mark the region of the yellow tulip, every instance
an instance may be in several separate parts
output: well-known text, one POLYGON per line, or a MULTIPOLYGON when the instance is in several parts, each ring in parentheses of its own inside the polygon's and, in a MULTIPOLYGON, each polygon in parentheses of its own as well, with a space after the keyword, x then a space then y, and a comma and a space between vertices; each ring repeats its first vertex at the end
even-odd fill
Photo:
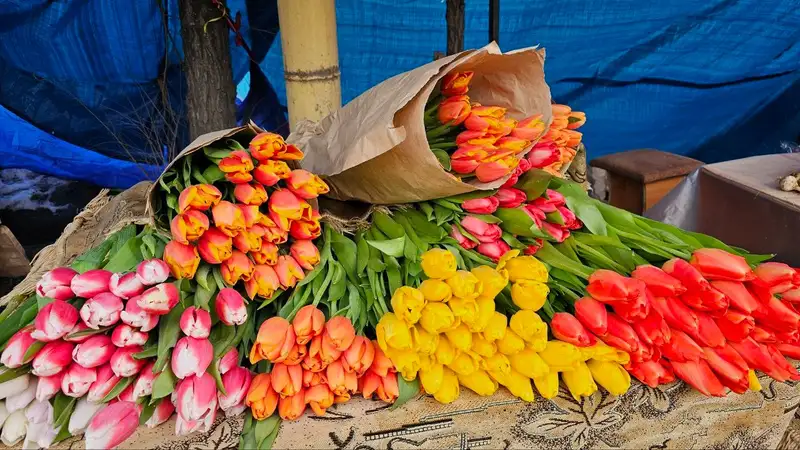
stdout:
POLYGON ((460 270, 453 275, 444 280, 448 284, 452 291, 453 296, 468 299, 476 299, 482 292, 482 282, 474 275, 468 271, 460 270))
POLYGON ((452 297, 452 292, 448 284, 441 280, 433 279, 427 279, 420 284, 419 289, 422 293, 426 301, 433 302, 446 302, 452 297))
POLYGON ((508 279, 507 274, 498 272, 497 270, 488 266, 479 266, 472 269, 471 272, 475 277, 479 279, 483 287, 483 291, 481 295, 488 298, 493 299, 505 288, 508 283, 508 279))
POLYGON ((495 353, 495 354, 483 359, 483 367, 488 371, 492 373, 505 374, 510 373, 512 369, 511 364, 507 356, 506 356, 501 353, 495 353))
POLYGON ((582 358, 582 354, 578 348, 571 344, 560 341, 547 341, 545 348, 538 354, 550 368, 551 371, 562 372, 575 370, 579 363, 583 365, 582 358))
POLYGON ((442 364, 434 363, 428 368, 424 369, 420 369, 419 374, 420 383, 425 391, 430 394, 434 394, 441 388, 444 374, 444 368, 442 364))
POLYGON ((492 377, 496 379, 499 383, 505 387, 515 396, 526 402, 533 402, 535 399, 530 379, 516 371, 512 370, 506 374, 493 372, 489 372, 492 377))
POLYGON ((534 383, 541 396, 546 399, 550 399, 554 398, 558 395, 559 387, 559 381, 558 372, 552 371, 543 376, 534 378, 533 379, 534 383))
POLYGON ((503 337, 506 331, 508 321, 506 316, 498 312, 494 312, 482 334, 485 339, 491 342, 495 341, 503 337))
POLYGON ((478 370, 469 375, 462 375, 457 373, 457 377, 461 385, 471 390, 480 396, 489 396, 494 394, 498 388, 498 383, 483 370, 478 370))
POLYGON ((546 266, 533 256, 519 256, 506 261, 505 268, 508 272, 509 280, 513 282, 521 280, 537 281, 543 283, 548 282, 548 272, 546 266))
POLYGON ((628 391, 631 383, 630 375, 619 363, 607 361, 601 361, 593 359, 586 363, 595 382, 601 386, 612 395, 622 395, 628 391))
POLYGON ((432 365, 437 363, 435 356, 422 353, 417 353, 420 362, 419 364, 420 370, 425 370, 429 369, 432 365))
POLYGON ((469 375, 479 369, 481 361, 479 356, 471 352, 459 352, 455 357, 451 364, 447 366, 456 373, 460 375, 469 375))
POLYGON ((435 353, 436 359, 438 362, 444 365, 448 365, 452 363, 455 358, 457 351, 453 346, 448 339, 444 338, 439 338, 438 345, 435 353))
POLYGON ((445 332, 447 338, 456 350, 465 351, 470 350, 472 343, 472 335, 466 325, 462 324, 451 330, 445 332))
POLYGON ((496 341, 497 348, 499 352, 505 355, 511 355, 521 352, 525 347, 525 341, 511 329, 507 329, 503 337, 496 341))
POLYGON ((579 401, 581 397, 587 397, 592 395, 598 388, 586 363, 582 362, 579 362, 574 370, 562 373, 562 377, 567 387, 575 400, 579 401))
POLYGON ((445 367, 443 370, 442 382, 440 387, 434 394, 434 398, 439 402, 445 404, 451 403, 459 397, 460 393, 459 382, 457 376, 453 371, 445 367))
POLYGON ((447 250, 438 248, 429 250, 423 253, 421 257, 421 266, 423 271, 428 278, 437 279, 443 279, 448 278, 454 275, 457 269, 457 264, 455 255, 447 250))
POLYGON ((419 290, 408 286, 404 286, 397 289, 394 293, 391 299, 391 305, 394 312, 397 317, 410 325, 417 323, 420 319, 422 310, 425 305, 425 299, 419 290))
POLYGON ((423 329, 420 325, 412 326, 410 330, 411 333, 413 346, 412 347, 415 352, 427 355, 433 355, 435 354, 439 339, 439 335, 430 333, 423 329))
POLYGON ((408 325, 397 317, 394 313, 388 313, 382 316, 376 328, 376 336, 381 350, 388 354, 390 349, 403 350, 407 350, 412 348, 412 340, 408 325))
POLYGON ((512 300, 520 309, 527 310, 538 311, 544 304, 549 293, 549 289, 547 285, 538 281, 524 280, 520 280, 512 284, 511 291, 512 300))
POLYGON ((477 308, 477 315, 474 321, 467 324, 470 330, 474 333, 481 332, 485 330, 495 311, 496 305, 494 299, 486 297, 482 295, 476 299, 477 308))
POLYGON ((473 333, 472 340, 472 351, 473 351, 482 357, 489 357, 497 352, 497 348, 495 343, 489 341, 484 338, 481 334, 477 333, 473 333))
POLYGON ((508 277, 506 266, 510 260, 519 256, 521 252, 518 250, 510 250, 501 256, 496 266, 496 270, 499 272, 505 272, 503 276, 508 277))
POLYGON ((763 388, 762 387, 754 371, 755 370, 750 369, 748 373, 749 383, 749 389, 753 391, 759 391, 763 388))
POLYGON ((475 299, 469 298, 455 297, 455 296, 450 299, 448 304, 452 311, 455 317, 460 318, 462 323, 467 324, 474 323, 478 315, 478 305, 475 299))
POLYGON ((623 351, 610 346, 599 341, 594 346, 581 348, 579 350, 583 353, 584 361, 591 359, 602 361, 615 362, 624 365, 628 364, 630 361, 630 355, 623 351))
POLYGON ((529 378, 541 377, 545 375, 550 371, 549 367, 544 361, 536 352, 529 348, 526 348, 520 352, 509 357, 509 360, 512 368, 516 371, 529 378))
POLYGON ((427 304, 422 310, 419 323, 423 329, 433 334, 438 334, 453 326, 455 318, 450 308, 445 303, 439 303, 433 302, 427 304))
POLYGON ((420 359, 417 353, 412 350, 400 350, 392 349, 387 354, 397 370, 405 380, 412 381, 415 379, 420 368, 420 359))
POLYGON ((509 328, 515 332, 520 337, 537 351, 543 349, 547 339, 548 328, 546 323, 542 321, 538 314, 530 310, 520 310, 512 316, 509 322, 509 328))

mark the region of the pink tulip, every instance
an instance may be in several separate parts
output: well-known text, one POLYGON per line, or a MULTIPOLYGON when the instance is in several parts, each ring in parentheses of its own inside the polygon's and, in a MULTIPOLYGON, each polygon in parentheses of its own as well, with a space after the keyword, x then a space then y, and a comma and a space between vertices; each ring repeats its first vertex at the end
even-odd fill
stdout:
POLYGON ((72 343, 61 341, 54 341, 46 344, 33 359, 31 373, 37 376, 42 377, 55 375, 67 368, 72 361, 71 354, 74 347, 72 343))
POLYGON ((234 409, 244 411, 244 401, 249 389, 252 378, 250 371, 242 367, 235 367, 222 376, 223 387, 225 387, 226 395, 219 393, 218 398, 219 407, 229 415, 235 414, 234 409))
POLYGON ((72 364, 66 371, 61 383, 61 389, 64 394, 71 397, 79 398, 87 394, 91 386, 97 379, 96 369, 83 367, 78 364, 72 364))
POLYGON ((216 409, 217 390, 215 381, 211 375, 205 373, 199 376, 189 376, 178 383, 176 391, 176 406, 178 413, 184 420, 191 421, 199 420, 212 409, 216 409))
POLYGON ((121 347, 142 346, 148 341, 148 333, 140 331, 126 324, 120 324, 115 327, 111 337, 111 341, 115 347, 121 347))
POLYGON ((111 391, 120 379, 113 371, 109 363, 98 368, 96 372, 96 381, 91 386, 88 392, 87 400, 93 402, 101 402, 111 391))
POLYGON ((476 238, 482 243, 491 243, 499 240, 502 235, 502 229, 496 224, 490 224, 474 216, 465 216, 461 222, 461 226, 468 232, 476 238))
POLYGON ((557 209, 564 221, 564 226, 571 230, 576 230, 581 228, 582 224, 573 211, 564 206, 558 206, 557 209))
POLYGON ((136 267, 136 274, 139 281, 146 286, 152 286, 164 282, 168 279, 170 272, 169 266, 162 260, 157 258, 143 261, 136 267))
POLYGON ((71 281, 70 287, 77 297, 86 298, 91 298, 99 294, 109 291, 109 285, 112 274, 113 273, 102 269, 94 269, 75 276, 71 281))
POLYGON ((56 300, 67 300, 73 298, 75 295, 70 287, 72 280, 78 273, 67 267, 59 267, 45 273, 36 286, 36 291, 39 296, 50 298, 56 300))
POLYGON ((68 342, 79 343, 83 342, 89 339, 93 335, 89 334, 85 334, 77 336, 72 336, 77 333, 85 331, 90 329, 81 319, 75 325, 62 339, 68 342))
POLYGON ((219 360, 218 365, 218 369, 219 373, 223 375, 238 365, 239 357, 239 353, 235 347, 230 350, 219 360))
POLYGON ((228 326, 237 325, 241 325, 245 323, 247 319, 247 311, 243 297, 234 289, 230 288, 224 288, 218 293, 215 303, 215 310, 221 322, 228 326))
POLYGON ((464 210, 470 213, 477 214, 491 214, 495 212, 500 204, 498 198, 489 196, 484 198, 470 199, 463 201, 461 205, 464 210))
POLYGON ((109 405, 98 412, 92 419, 85 433, 85 445, 87 449, 111 449, 116 447, 122 443, 134 433, 139 424, 139 418, 141 414, 142 407, 136 403, 121 401, 109 405))
POLYGON ((175 410, 175 407, 169 399, 162 399, 156 407, 152 415, 145 424, 148 428, 154 428, 159 425, 167 421, 171 417, 175 410))
POLYGON ((451 225, 451 231, 450 236, 455 239, 462 248, 469 250, 479 245, 462 234, 456 225, 451 225))
POLYGON ((66 371, 62 371, 55 375, 39 377, 36 390, 36 399, 39 401, 48 401, 56 395, 61 392, 61 385, 66 371))
POLYGON ((211 343, 208 339, 198 339, 190 337, 183 337, 177 343, 172 353, 171 366, 172 370, 176 377, 183 379, 192 375, 199 376, 203 375, 213 359, 213 347, 211 343))
POLYGON ((118 322, 120 318, 120 314, 124 307, 122 300, 115 295, 109 292, 104 292, 93 297, 86 301, 80 311, 81 318, 86 325, 93 329, 113 325, 118 322))
POLYGON ((28 362, 24 358, 25 354, 33 343, 37 341, 32 336, 34 328, 30 326, 18 330, 11 338, 0 356, 0 363, 8 368, 17 368, 28 362))
POLYGON ((40 309, 35 319, 35 329, 31 335, 35 340, 46 342, 54 341, 63 337, 74 327, 78 320, 78 312, 75 307, 61 300, 55 300, 40 309))
POLYGON ((496 197, 499 201, 499 206, 503 208, 516 208, 528 200, 525 192, 515 188, 502 188, 497 191, 496 197))
POLYGON ((564 226, 547 222, 543 222, 542 225, 543 230, 548 234, 555 240, 560 243, 565 241, 569 237, 570 233, 568 229, 564 226))
POLYGON ((125 274, 114 273, 110 279, 109 288, 111 293, 121 298, 126 300, 139 295, 144 291, 145 286, 138 278, 135 272, 130 272, 125 274))
POLYGON ((137 402, 137 398, 134 397, 134 388, 133 383, 127 387, 119 394, 115 400, 118 401, 137 402))
POLYGON ((72 352, 72 360, 84 368, 93 368, 101 366, 108 363, 115 350, 112 340, 109 336, 101 334, 90 336, 87 340, 77 345, 72 352))
POLYGON ((158 315, 166 315, 179 301, 179 292, 176 286, 171 283, 162 283, 145 291, 139 298, 137 302, 138 306, 147 313, 158 315))
POLYGON ((131 347, 117 348, 111 358, 110 363, 111 368, 114 374, 120 377, 129 377, 136 374, 147 364, 147 360, 138 360, 133 358, 133 355, 142 351, 142 346, 129 346, 131 347))
POLYGON ((481 254, 488 257, 494 261, 497 262, 504 254, 510 250, 510 247, 503 240, 499 240, 494 242, 488 243, 482 243, 477 246, 476 250, 481 254))
POLYGON ((142 369, 136 381, 131 385, 133 388, 133 397, 138 400, 140 398, 151 395, 153 391, 153 384, 157 376, 153 371, 154 363, 152 362, 142 369))
POLYGON ((190 337, 201 339, 202 338, 208 338, 210 334, 211 322, 211 317, 208 311, 193 306, 185 309, 180 318, 179 325, 184 334, 190 337))
POLYGON ((205 414, 200 419, 193 421, 186 420, 178 413, 176 420, 175 434, 179 436, 187 435, 196 432, 206 433, 210 431, 213 424, 216 419, 217 407, 217 401, 216 396, 212 399, 212 403, 205 414))
POLYGON ((121 321, 129 326, 140 329, 140 331, 145 332, 149 331, 155 328, 158 323, 159 317, 158 315, 148 313, 141 308, 138 304, 139 297, 134 297, 127 302, 124 310, 120 314, 121 321))

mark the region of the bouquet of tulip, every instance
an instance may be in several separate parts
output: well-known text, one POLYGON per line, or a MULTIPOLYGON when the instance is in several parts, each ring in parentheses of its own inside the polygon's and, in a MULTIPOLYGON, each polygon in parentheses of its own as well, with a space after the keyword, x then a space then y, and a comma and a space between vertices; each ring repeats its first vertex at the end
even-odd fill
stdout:
POLYGON ((568 105, 552 104, 553 119, 548 130, 543 137, 536 142, 526 157, 527 161, 531 168, 544 170, 554 176, 561 177, 565 168, 571 163, 582 144, 582 133, 575 131, 585 123, 586 119, 585 113, 571 110, 568 105))

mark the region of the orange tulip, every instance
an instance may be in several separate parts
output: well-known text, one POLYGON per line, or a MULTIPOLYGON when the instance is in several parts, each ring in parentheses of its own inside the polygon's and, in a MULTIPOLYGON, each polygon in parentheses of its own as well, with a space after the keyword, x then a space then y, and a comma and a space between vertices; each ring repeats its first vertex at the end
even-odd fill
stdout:
POLYGON ((482 131, 465 130, 457 135, 456 140, 456 144, 459 146, 466 144, 480 146, 493 145, 497 141, 498 137, 482 131))
POLYGON ((545 130, 545 124, 542 118, 544 117, 540 114, 538 114, 524 119, 518 122, 515 128, 511 131, 510 136, 523 139, 530 141, 536 140, 544 134, 545 130))
POLYGON ((279 316, 275 316, 268 319, 262 323, 250 354, 250 362, 253 364, 265 359, 275 363, 283 362, 288 356, 295 343, 296 338, 291 324, 285 319, 279 316))
POLYGON ((292 256, 286 255, 279 255, 277 263, 275 267, 281 286, 286 289, 294 287, 297 282, 304 279, 305 275, 302 268, 292 256))
POLYGON ((314 413, 318 416, 323 416, 327 408, 329 408, 334 403, 334 396, 327 384, 317 384, 307 389, 305 393, 305 401, 311 408, 314 413))
POLYGON ((235 205, 227 201, 221 201, 212 208, 212 216, 215 226, 223 233, 230 237, 234 237, 241 231, 245 229, 245 224, 244 217, 241 210, 235 205))
POLYGON ((260 249, 256 250, 251 250, 250 254, 257 264, 264 264, 274 266, 278 260, 278 248, 275 244, 262 239, 262 243, 260 249))
POLYGON ((483 116, 475 113, 470 113, 468 117, 463 121, 463 125, 467 130, 476 131, 487 132, 490 130, 496 130, 501 128, 501 120, 490 115, 483 116))
POLYGON ((309 351, 303 364, 305 369, 313 371, 320 371, 326 368, 331 363, 339 358, 342 352, 333 347, 330 342, 324 340, 322 335, 313 337, 309 345, 309 351))
POLYGON ((586 116, 584 112, 573 111, 568 114, 568 122, 567 129, 573 130, 578 128, 585 124, 586 120, 586 116))
POLYGON ((313 305, 308 305, 301 308, 294 317, 292 324, 296 337, 297 344, 304 345, 308 343, 315 337, 321 335, 325 322, 325 318, 324 313, 313 305))
POLYGON ((271 373, 272 379, 272 386, 277 393, 283 398, 292 396, 301 391, 303 378, 302 368, 298 365, 288 365, 284 363, 278 363, 273 366, 271 373))
POLYGON ((567 116, 553 116, 549 131, 566 131, 569 122, 567 116))
POLYGON ((399 397, 399 391, 398 378, 396 373, 391 373, 381 378, 381 385, 376 392, 379 398, 386 403, 393 403, 399 397))
POLYGON ((509 135, 517 125, 517 121, 510 118, 500 119, 496 125, 492 124, 488 131, 493 134, 499 135, 501 137, 509 135))
POLYGON ((275 158, 278 153, 284 151, 286 144, 282 136, 274 133, 267 132, 263 132, 256 135, 251 141, 249 145, 250 154, 261 163, 262 163, 270 159, 275 158))
POLYGON ((173 240, 177 241, 183 244, 197 241, 209 227, 209 220, 205 213, 197 210, 190 209, 183 213, 175 216, 171 222, 170 229, 173 240))
POLYGON ((233 238, 233 244, 235 248, 244 253, 247 253, 251 251, 256 251, 260 250, 262 243, 261 236, 260 238, 257 234, 251 233, 247 230, 243 230, 233 238))
POLYGON ((287 146, 281 151, 276 154, 276 159, 281 160, 294 160, 298 161, 303 159, 304 155, 302 151, 296 146, 291 144, 287 144, 287 146))
POLYGON ((564 130, 560 133, 565 137, 566 141, 566 145, 571 148, 575 148, 581 143, 582 137, 582 133, 574 130, 564 130))
POLYGON ((363 395, 364 399, 371 399, 373 394, 381 387, 381 377, 377 374, 370 370, 358 379, 358 389, 363 395))
POLYGON ((278 183, 281 179, 286 179, 290 175, 291 170, 285 162, 273 160, 261 162, 252 173, 257 181, 265 186, 273 186, 278 183))
POLYGON ((285 365, 292 366, 299 366, 304 359, 307 353, 307 349, 305 345, 301 345, 295 344, 290 352, 289 356, 287 358, 284 362, 285 365))
POLYGON ((256 375, 251 382, 245 402, 246 406, 250 407, 254 418, 257 420, 261 420, 265 419, 273 414, 277 407, 279 399, 278 395, 271 386, 271 377, 269 373, 256 375))
POLYGON ((231 257, 232 253, 232 239, 216 227, 212 227, 200 237, 198 244, 198 248, 200 255, 205 262, 212 264, 219 264, 231 257))
POLYGON ((262 214, 259 209, 259 206, 255 205, 236 204, 235 206, 240 209, 244 222, 246 228, 250 228, 259 223, 259 220, 262 214))
POLYGON ((342 316, 335 316, 328 321, 323 332, 323 341, 327 341, 334 348, 339 351, 346 351, 351 345, 355 338, 355 330, 350 320, 342 316))
POLYGON ((234 189, 234 196, 238 202, 247 205, 260 205, 267 201, 268 195, 263 185, 257 182, 242 184, 237 184, 234 189))
POLYGON ((552 104, 551 107, 553 116, 566 116, 570 114, 571 110, 570 106, 559 104, 552 104))
POLYGON ((293 221, 291 223, 289 233, 294 239, 307 240, 315 239, 321 235, 321 226, 319 220, 320 217, 318 211, 312 211, 312 217, 309 219, 304 219, 293 221))
POLYGON ((168 265, 174 278, 179 279, 185 278, 190 279, 194 277, 200 262, 200 259, 197 248, 192 245, 184 244, 177 241, 171 241, 165 246, 163 257, 164 262, 168 265))
POLYGON ((373 362, 375 354, 374 348, 370 340, 362 336, 355 336, 353 342, 344 352, 341 359, 342 365, 346 372, 355 372, 357 376, 362 376, 367 369, 369 369, 373 362))
POLYGON ((312 199, 329 192, 329 186, 316 175, 305 170, 298 169, 292 171, 290 175, 286 180, 287 187, 298 197, 304 199, 312 199))
MULTIPOLYGON (((303 386, 307 388, 322 384, 327 386, 327 382, 325 377, 324 368, 319 371, 311 371, 307 369, 303 372, 303 386)), ((305 363, 301 365, 305 369, 305 363)))
POLYGON ((480 182, 491 182, 499 179, 511 173, 516 168, 519 163, 519 159, 512 155, 495 161, 485 162, 480 163, 475 170, 475 174, 480 182))
POLYGON ((206 211, 221 200, 222 196, 221 192, 215 186, 208 184, 202 184, 189 186, 182 191, 178 200, 178 213, 186 212, 190 208, 202 211, 206 211))
POLYGON ((250 280, 256 268, 246 254, 233 249, 231 257, 224 261, 223 262, 220 269, 223 280, 229 285, 232 286, 236 284, 240 279, 244 281, 250 280))
POLYGON ((218 165, 220 170, 225 173, 245 172, 249 172, 253 170, 254 166, 251 156, 247 152, 240 150, 232 151, 229 156, 223 158, 218 165))
POLYGON ((442 78, 441 85, 441 91, 442 95, 447 97, 463 95, 468 92, 468 86, 474 74, 471 70, 464 72, 450 72, 442 78))
POLYGON ((285 420, 295 420, 301 417, 305 409, 306 404, 305 401, 305 392, 301 390, 300 392, 290 397, 281 398, 279 402, 278 411, 281 418, 285 420))
POLYGON ((349 373, 345 371, 341 362, 337 360, 327 366, 326 373, 326 378, 328 386, 336 397, 344 399, 345 398, 349 399, 351 393, 357 392, 358 387, 358 382, 355 373, 349 373))
POLYGON ((314 269, 314 268, 320 261, 320 255, 319 251, 312 241, 308 240, 296 240, 290 248, 290 252, 293 257, 300 265, 304 269, 309 271, 314 269))
POLYGON ((471 108, 469 97, 465 95, 446 97, 439 105, 437 115, 440 122, 451 126, 455 126, 464 122, 470 114, 471 108))
POLYGON ((390 359, 384 353, 376 340, 372 340, 372 344, 375 352, 372 364, 369 370, 370 372, 374 372, 381 377, 383 377, 390 373, 393 373, 395 370, 394 366, 390 359))
POLYGON ((288 229, 282 229, 278 226, 268 217, 264 214, 261 214, 259 221, 264 233, 261 239, 266 242, 270 242, 276 244, 281 244, 287 242, 289 235, 288 229))
POLYGON ((524 150, 530 143, 530 141, 516 137, 510 136, 506 136, 497 140, 494 145, 500 149, 513 151, 514 153, 518 153, 524 150))
POLYGON ((451 155, 451 166, 453 171, 460 174, 468 174, 474 172, 482 160, 489 156, 490 152, 496 148, 494 146, 486 145, 478 145, 464 144, 459 146, 455 152, 451 155))
POLYGON ((289 230, 289 220, 296 220, 307 219, 311 217, 312 211, 311 205, 304 200, 299 198, 289 190, 284 189, 275 191, 270 198, 268 202, 270 215, 271 220, 283 230, 289 230))
POLYGON ((245 289, 250 299, 254 299, 256 295, 265 299, 271 298, 275 292, 280 286, 277 274, 273 268, 268 265, 259 264, 255 266, 252 276, 245 283, 245 289))

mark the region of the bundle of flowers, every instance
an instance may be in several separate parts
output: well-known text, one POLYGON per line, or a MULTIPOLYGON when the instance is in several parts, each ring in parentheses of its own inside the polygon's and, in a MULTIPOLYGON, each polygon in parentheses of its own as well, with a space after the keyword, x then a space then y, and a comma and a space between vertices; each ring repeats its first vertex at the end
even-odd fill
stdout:
POLYGON ((575 131, 585 123, 586 117, 584 112, 574 111, 567 105, 553 104, 552 109, 553 119, 548 130, 543 137, 536 142, 526 157, 531 168, 544 170, 552 175, 561 177, 565 167, 571 163, 581 145, 582 133, 575 131))

